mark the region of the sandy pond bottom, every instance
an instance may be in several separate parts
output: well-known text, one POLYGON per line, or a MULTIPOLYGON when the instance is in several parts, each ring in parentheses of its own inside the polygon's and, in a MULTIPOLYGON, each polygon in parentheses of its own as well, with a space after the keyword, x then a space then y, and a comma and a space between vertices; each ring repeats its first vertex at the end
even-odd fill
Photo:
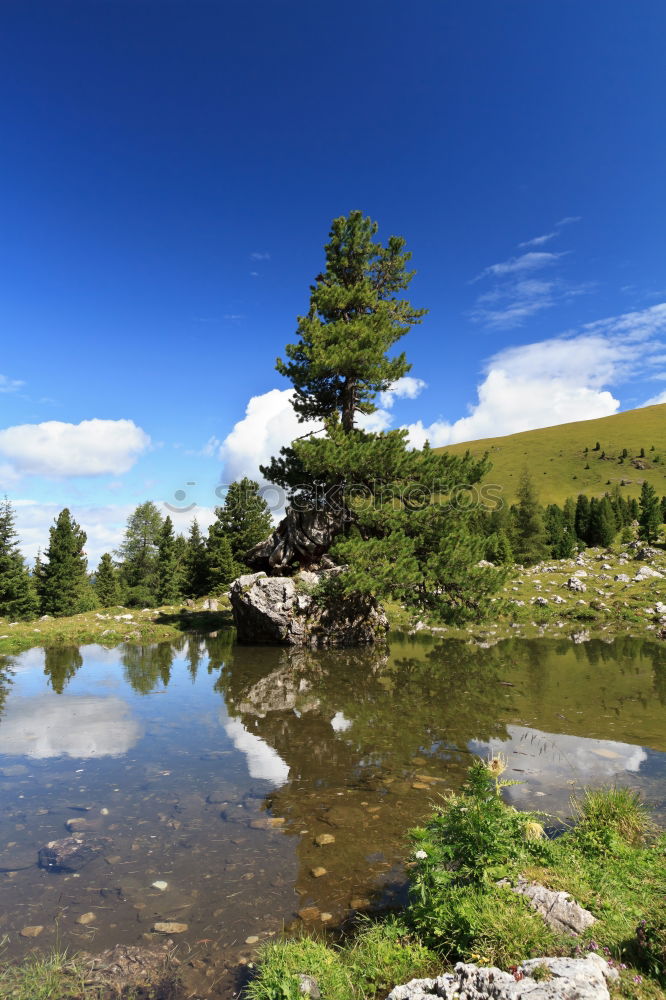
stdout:
POLYGON ((666 645, 629 639, 576 645, 567 640, 506 640, 487 650, 463 642, 396 637, 384 651, 308 652, 233 646, 222 636, 190 637, 177 644, 33 650, 0 663, 0 933, 10 957, 55 944, 94 952, 113 945, 166 940, 155 925, 172 921, 182 927, 171 933, 192 988, 199 996, 231 997, 238 961, 250 959, 259 942, 289 926, 337 927, 356 910, 380 909, 404 898, 406 831, 426 814, 438 794, 460 785, 472 754, 502 750, 509 759, 510 777, 524 782, 510 790, 513 802, 564 817, 574 787, 618 781, 638 787, 663 821, 666 790, 666 645), (102 851, 76 874, 48 872, 37 867, 37 851, 45 843, 68 835, 68 826, 99 842, 102 851), (42 928, 34 938, 22 935, 26 928, 42 928))

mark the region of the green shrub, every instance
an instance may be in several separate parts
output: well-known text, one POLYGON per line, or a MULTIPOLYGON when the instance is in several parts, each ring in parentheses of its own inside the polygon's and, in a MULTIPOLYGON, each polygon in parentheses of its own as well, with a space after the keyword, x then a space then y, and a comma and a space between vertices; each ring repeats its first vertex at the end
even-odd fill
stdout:
POLYGON ((248 985, 246 993, 249 1000, 302 1000, 299 975, 308 975, 316 979, 322 998, 326 1000, 349 1000, 352 995, 352 984, 348 970, 341 964, 339 951, 328 947, 323 941, 305 937, 289 940, 279 940, 265 945, 259 953, 259 975, 248 985))
POLYGON ((662 909, 653 913, 646 919, 641 920, 636 930, 636 948, 638 960, 646 971, 654 975, 661 983, 666 985, 666 910, 662 909))
POLYGON ((572 798, 571 802, 573 814, 577 820, 574 835, 580 846, 589 851, 604 853, 616 851, 618 847, 618 839, 628 845, 637 846, 643 843, 652 825, 646 810, 641 803, 639 794, 627 788, 613 786, 596 789, 586 789, 582 796, 572 798))

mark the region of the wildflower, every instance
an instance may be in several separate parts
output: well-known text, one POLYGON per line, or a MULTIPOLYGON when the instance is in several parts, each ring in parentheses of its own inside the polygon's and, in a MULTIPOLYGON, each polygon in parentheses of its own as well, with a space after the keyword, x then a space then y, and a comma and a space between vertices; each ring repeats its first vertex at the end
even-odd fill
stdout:
POLYGON ((598 945, 596 941, 592 940, 588 943, 588 950, 591 951, 597 951, 598 949, 598 945))
POLYGON ((423 850, 419 850, 415 852, 414 857, 419 860, 424 860, 428 857, 427 853, 423 850))
POLYGON ((496 779, 500 777, 502 773, 506 770, 507 764, 506 757, 502 754, 498 754, 485 761, 484 765, 491 776, 496 779))
POLYGON ((542 839, 545 835, 544 827, 539 823, 535 821, 528 821, 523 828, 523 835, 525 840, 530 841, 536 841, 542 839))
POLYGON ((633 980, 633 982, 638 983, 642 983, 643 979, 643 977, 642 976, 637 974, 638 975, 634 975, 633 980))

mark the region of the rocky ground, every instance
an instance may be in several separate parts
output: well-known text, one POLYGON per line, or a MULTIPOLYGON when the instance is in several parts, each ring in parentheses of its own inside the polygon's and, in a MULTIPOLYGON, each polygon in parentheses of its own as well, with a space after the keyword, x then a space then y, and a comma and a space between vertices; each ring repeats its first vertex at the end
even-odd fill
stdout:
POLYGON ((607 549, 589 548, 573 559, 547 561, 528 568, 518 567, 497 601, 498 615, 490 624, 453 628, 420 619, 410 624, 411 633, 426 632, 453 637, 467 637, 485 647, 507 637, 569 636, 574 642, 583 642, 594 636, 611 638, 618 634, 666 639, 666 551, 637 542, 607 549))

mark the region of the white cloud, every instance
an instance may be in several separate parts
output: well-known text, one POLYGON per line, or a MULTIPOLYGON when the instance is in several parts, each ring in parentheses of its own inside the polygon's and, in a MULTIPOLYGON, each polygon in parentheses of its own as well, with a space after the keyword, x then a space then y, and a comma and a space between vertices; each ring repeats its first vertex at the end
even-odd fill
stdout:
POLYGON ((507 349, 491 358, 485 367, 485 378, 477 388, 478 398, 469 415, 454 422, 439 420, 426 427, 420 420, 408 427, 410 440, 414 447, 421 447, 426 440, 437 446, 498 436, 561 423, 606 416, 617 412, 620 402, 607 387, 616 385, 642 370, 649 362, 651 354, 664 348, 653 336, 666 329, 666 303, 650 309, 597 321, 584 326, 581 333, 507 349))
POLYGON ((641 407, 646 407, 648 406, 666 403, 666 389, 664 391, 641 404, 641 407))
POLYGON ((423 390, 427 387, 427 383, 421 379, 411 376, 403 376, 395 381, 392 385, 390 389, 379 394, 379 405, 384 408, 391 409, 394 403, 395 399, 414 399, 418 397, 423 390))
POLYGON ((518 248, 523 248, 535 246, 541 246, 553 239, 558 235, 555 231, 550 233, 544 234, 518 244, 518 248))
POLYGON ((110 420, 94 418, 74 424, 57 421, 13 426, 0 431, 0 457, 4 458, 17 475, 42 475, 56 477, 78 476, 117 475, 127 472, 151 443, 149 436, 130 419, 110 420))
POLYGON ((558 228, 579 222, 583 218, 580 216, 566 216, 558 221, 555 226, 558 228))
POLYGON ((503 277, 538 270, 556 263, 558 259, 563 256, 565 252, 544 252, 532 251, 486 267, 472 282, 476 282, 487 276, 503 277))
MULTIPOLYGON (((297 438, 321 429, 322 423, 314 421, 299 422, 291 404, 294 391, 273 389, 261 395, 252 397, 247 404, 245 417, 236 423, 219 448, 219 457, 224 463, 224 480, 228 483, 245 476, 264 482, 259 473, 259 466, 267 464, 273 456, 277 456, 281 448, 297 438)), ((410 376, 404 376, 396 381, 388 391, 379 394, 379 407, 374 413, 357 417, 358 426, 365 430, 374 432, 386 430, 392 423, 391 409, 396 399, 415 399, 427 385, 423 380, 410 376)))
POLYGON ((7 376, 3 374, 0 374, 0 393, 10 393, 16 391, 25 385, 25 382, 21 380, 11 379, 7 376))
POLYGON ((269 260, 271 255, 267 252, 259 251, 255 251, 250 254, 250 259, 256 261, 260 261, 269 260))
MULTIPOLYGON (((90 506, 70 505, 70 510, 74 518, 88 535, 85 549, 90 569, 96 565, 102 553, 111 552, 118 547, 123 535, 127 518, 134 508, 131 504, 124 505, 90 506)), ((16 516, 16 524, 21 550, 26 558, 33 562, 39 548, 43 552, 48 546, 50 528, 62 508, 62 504, 44 503, 28 499, 12 500, 16 516)))
POLYGON ((78 759, 96 758, 104 756, 123 756, 134 746, 142 735, 142 726, 133 715, 127 702, 115 697, 61 695, 54 699, 52 695, 45 694, 32 697, 12 697, 8 701, 0 730, 0 753, 15 756, 26 756, 36 759, 44 759, 64 755, 78 759))
POLYGON ((283 390, 273 389, 261 395, 252 397, 247 404, 245 417, 236 423, 219 448, 219 456, 224 463, 224 479, 228 483, 246 476, 257 480, 259 474, 259 466, 268 462, 271 457, 279 453, 280 448, 310 431, 319 429, 321 424, 314 422, 300 423, 291 405, 294 390, 288 389, 283 390))

